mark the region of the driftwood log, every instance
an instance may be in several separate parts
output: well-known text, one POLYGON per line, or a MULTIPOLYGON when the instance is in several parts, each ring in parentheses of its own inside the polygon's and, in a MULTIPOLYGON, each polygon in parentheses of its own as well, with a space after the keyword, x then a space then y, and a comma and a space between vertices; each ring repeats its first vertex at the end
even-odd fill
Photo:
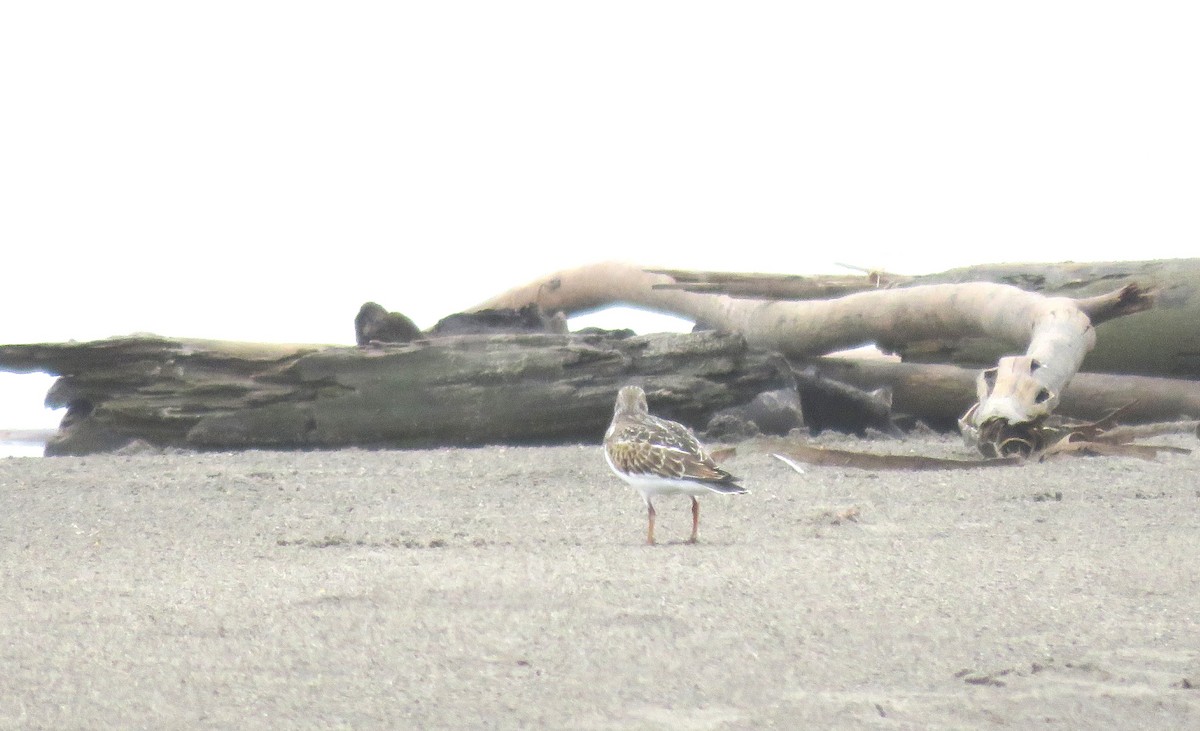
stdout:
MULTIPOLYGON (((1049 296, 1093 297, 1133 283, 1154 291, 1154 309, 1096 323, 1096 347, 1087 355, 1082 369, 1094 372, 1200 379, 1200 258, 1135 262, 994 265, 965 268, 913 279, 914 283, 960 283, 980 280, 1008 284, 1049 296)), ((937 340, 909 344, 899 352, 906 361, 953 363, 977 367, 996 361, 1003 352, 1001 345, 985 338, 965 338, 957 341, 937 340)))
MULTIPOLYGON (((914 417, 939 430, 951 430, 976 400, 977 370, 953 365, 897 362, 880 359, 861 359, 824 357, 807 361, 808 365, 824 377, 867 391, 887 387, 892 395, 892 412, 914 417)), ((1096 420, 1120 409, 1122 423, 1137 424, 1200 418, 1200 381, 1152 377, 1081 372, 1076 374, 1062 393, 1057 413, 1065 417, 1081 420, 1096 420)))
POLYGON ((641 382, 660 414, 688 423, 703 423, 713 411, 748 401, 761 392, 791 385, 790 368, 777 355, 748 348, 741 336, 701 333, 620 338, 595 335, 510 335, 449 337, 371 348, 274 345, 132 336, 92 342, 0 346, 0 369, 15 372, 43 371, 60 376, 46 398, 48 407, 68 409, 58 432, 46 446, 47 455, 82 454, 119 449, 137 439, 155 446, 210 450, 261 448, 415 447, 599 442, 610 419, 615 393, 625 383, 641 382))
POLYGON ((990 434, 1010 440, 1012 429, 1038 424, 1052 413, 1063 390, 1096 342, 1093 324, 1150 308, 1151 294, 1134 283, 1104 294, 1085 298, 1047 297, 1009 285, 985 282, 925 285, 859 292, 831 300, 809 301, 758 300, 679 289, 674 277, 618 262, 607 262, 554 273, 482 303, 479 308, 521 308, 535 302, 547 311, 563 311, 569 315, 612 304, 631 304, 681 316, 713 329, 741 333, 751 346, 803 358, 874 341, 894 350, 905 342, 985 337, 1025 351, 1022 356, 1006 356, 981 377, 977 390, 978 400, 962 423, 965 436, 986 452, 990 434))
MULTIPOLYGON (((1086 419, 1134 402, 1127 420, 1196 418, 1197 384, 1157 379, 1113 379, 1101 382, 1084 373, 1071 378, 1094 336, 1091 324, 1147 305, 1144 290, 1126 287, 1095 297, 1102 285, 1130 283, 1103 270, 1093 288, 1043 281, 1085 295, 1078 298, 1045 297, 1000 283, 880 290, 901 283, 880 275, 824 284, 802 296, 847 292, 864 283, 871 289, 830 302, 758 302, 718 295, 721 276, 738 278, 739 295, 755 290, 766 275, 715 275, 700 293, 687 291, 704 273, 648 274, 628 265, 598 265, 615 268, 616 277, 552 276, 487 302, 491 306, 537 304, 549 313, 577 312, 621 300, 680 314, 744 335, 703 334, 630 338, 572 335, 465 336, 366 348, 186 341, 150 336, 81 343, 0 346, 0 370, 59 374, 46 403, 69 410, 48 448, 48 454, 75 454, 116 449, 132 441, 197 449, 383 447, 595 441, 607 423, 617 387, 633 380, 645 384, 656 412, 700 428, 714 412, 743 403, 762 391, 794 385, 790 369, 771 349, 789 353, 797 364, 815 363, 823 374, 865 387, 892 386, 895 409, 937 424, 958 417, 973 400, 975 371, 913 364, 860 363, 841 369, 815 355, 836 347, 877 339, 906 352, 947 352, 941 344, 996 343, 1028 352, 1009 364, 1031 405, 1086 419)), ((1164 275, 1148 278, 1177 332, 1171 352, 1128 346, 1148 359, 1176 364, 1194 362, 1198 319, 1187 310, 1200 300, 1193 289, 1164 275)), ((1156 312, 1124 317, 1152 321, 1156 312)), ((775 295, 796 283, 773 284, 775 295)), ((1134 262, 1120 271, 1140 271, 1134 262)))
MULTIPOLYGON (((872 271, 863 276, 808 276, 659 270, 655 273, 670 275, 671 284, 655 285, 667 289, 759 299, 804 300, 843 296, 857 292, 917 285, 986 282, 1009 284, 1041 295, 1089 298, 1135 283, 1156 293, 1154 309, 1098 323, 1095 319, 1097 343, 1084 360, 1084 371, 1200 379, 1200 258, 1164 260, 1081 263, 1041 263, 980 265, 920 276, 902 276, 872 271)), ((983 368, 1010 352, 1008 344, 991 337, 956 337, 944 332, 932 338, 883 342, 908 362, 948 363, 983 368)))

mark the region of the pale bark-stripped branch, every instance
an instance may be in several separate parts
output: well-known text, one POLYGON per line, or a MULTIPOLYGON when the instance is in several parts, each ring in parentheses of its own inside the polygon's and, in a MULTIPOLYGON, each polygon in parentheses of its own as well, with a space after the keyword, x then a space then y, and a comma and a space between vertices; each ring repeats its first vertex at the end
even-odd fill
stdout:
MULTIPOLYGON (((1012 285, 1047 296, 1067 296, 1077 299, 1097 330, 1097 346, 1089 353, 1083 367, 1090 371, 1200 379, 1200 258, 1183 259, 1101 262, 1015 263, 980 265, 906 278, 881 273, 882 286, 993 282, 1012 285), (1132 283, 1154 291, 1154 312, 1112 320, 1084 300, 1132 283)), ((783 275, 693 271, 680 273, 681 288, 703 287, 692 291, 765 299, 812 299, 812 283, 824 279, 783 275)), ((945 338, 906 342, 898 351, 906 361, 949 363, 985 367, 1007 353, 1010 346, 990 337, 971 337, 959 339, 945 338)), ((859 280, 858 290, 873 289, 874 273, 859 280)), ((1128 314, 1122 305, 1116 313, 1128 314)))
POLYGON ((1081 306, 1115 315, 1144 309, 1148 302, 1138 289, 1079 301, 1064 297, 1048 298, 1008 285, 985 283, 932 285, 860 292, 829 301, 784 302, 751 300, 662 288, 675 282, 670 276, 649 272, 628 263, 606 262, 558 272, 489 299, 472 309, 517 308, 535 302, 548 312, 563 311, 569 316, 621 304, 658 310, 691 319, 710 327, 742 333, 751 345, 774 349, 791 356, 812 356, 873 341, 883 345, 900 340, 922 340, 937 336, 984 334, 1017 345, 1047 347, 1039 341, 1055 342, 1063 331, 1073 331, 1086 340, 1088 324, 1077 317, 1089 315, 1081 306))

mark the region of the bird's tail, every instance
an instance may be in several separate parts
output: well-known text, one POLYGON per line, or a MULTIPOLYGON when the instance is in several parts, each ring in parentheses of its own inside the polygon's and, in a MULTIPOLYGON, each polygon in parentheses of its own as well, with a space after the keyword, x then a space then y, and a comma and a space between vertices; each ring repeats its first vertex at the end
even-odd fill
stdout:
POLYGON ((737 482, 738 478, 726 473, 725 477, 720 480, 707 481, 705 484, 712 491, 723 494, 747 494, 749 491, 737 482))

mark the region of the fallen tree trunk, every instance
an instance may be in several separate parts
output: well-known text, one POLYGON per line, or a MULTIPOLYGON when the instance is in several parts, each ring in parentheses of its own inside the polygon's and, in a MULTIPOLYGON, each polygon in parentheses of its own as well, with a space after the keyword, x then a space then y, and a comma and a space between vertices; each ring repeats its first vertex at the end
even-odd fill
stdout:
POLYGON ((1144 291, 1133 286, 1109 293, 1105 298, 1049 298, 1008 285, 989 283, 948 284, 857 292, 831 301, 765 301, 686 291, 675 288, 674 278, 621 262, 605 262, 554 273, 487 300, 471 310, 516 309, 535 303, 547 312, 561 311, 570 316, 620 304, 649 308, 690 319, 708 328, 742 333, 751 345, 795 357, 818 355, 881 340, 891 345, 913 341, 983 335, 1010 345, 1038 345, 1039 335, 1049 328, 1061 328, 1065 320, 1076 319, 1070 326, 1078 330, 1081 341, 1088 340, 1089 323, 1077 319, 1076 315, 1112 318, 1149 308, 1150 300, 1144 291))
MULTIPOLYGON (((847 358, 825 357, 806 361, 820 375, 867 391, 883 387, 892 390, 892 411, 910 415, 939 430, 955 429, 958 420, 975 401, 977 370, 950 365, 896 362, 879 359, 860 360, 847 358)), ((1078 373, 1062 392, 1057 411, 1061 416, 1083 420, 1096 420, 1120 408, 1122 423, 1135 424, 1174 421, 1180 419, 1200 419, 1200 382, 1192 380, 1106 374, 1078 373)))
MULTIPOLYGON (((1173 377, 1200 378, 1200 258, 1146 261, 989 264, 912 277, 873 272, 867 276, 807 277, 788 275, 663 270, 659 273, 671 275, 675 283, 661 286, 684 291, 767 299, 814 299, 882 288, 934 284, 984 282, 1007 284, 1044 295, 1083 298, 1105 294, 1115 288, 1135 283, 1156 293, 1154 309, 1100 323, 1094 316, 1098 341, 1082 365, 1087 371, 1173 377)), ((955 337, 948 333, 925 340, 908 340, 891 343, 906 362, 947 363, 985 367, 1009 352, 1009 345, 990 337, 955 337)))
POLYGON ((617 338, 600 336, 516 335, 448 337, 374 348, 258 344, 143 337, 117 338, 93 342, 0 346, 0 370, 19 372, 43 371, 61 376, 47 396, 47 405, 69 409, 57 433, 46 446, 47 455, 76 454, 115 450, 137 439, 156 446, 211 450, 263 448, 411 447, 598 442, 610 420, 616 391, 631 380, 642 383, 660 413, 686 423, 703 424, 711 412, 750 400, 759 392, 793 385, 789 367, 776 355, 749 349, 741 337, 728 334, 704 333, 617 338))
POLYGON ((1096 341, 1092 320, 1110 319, 1149 308, 1150 295, 1132 283, 1108 294, 1080 299, 1041 296, 1009 285, 991 283, 939 284, 860 292, 829 301, 763 301, 679 290, 671 276, 646 271, 629 264, 607 262, 555 273, 484 302, 478 308, 519 308, 534 302, 547 311, 573 314, 616 303, 642 306, 685 317, 709 327, 742 334, 750 345, 795 357, 805 357, 872 342, 893 350, 908 342, 981 336, 1026 350, 1023 357, 1003 358, 978 389, 978 400, 965 427, 977 430, 985 426, 1031 424, 1053 412, 1061 392, 1096 341))
MULTIPOLYGON (((949 283, 984 281, 1012 284, 1034 292, 1054 296, 1089 297, 1135 282, 1156 292, 1154 309, 1096 324, 1097 344, 1084 361, 1083 368, 1089 371, 1200 379, 1200 258, 1168 260, 1084 263, 988 265, 959 269, 913 279, 918 283, 949 283)), ((910 344, 900 352, 905 360, 980 365, 994 362, 1003 352, 1002 345, 984 338, 965 338, 955 341, 944 340, 910 344)))

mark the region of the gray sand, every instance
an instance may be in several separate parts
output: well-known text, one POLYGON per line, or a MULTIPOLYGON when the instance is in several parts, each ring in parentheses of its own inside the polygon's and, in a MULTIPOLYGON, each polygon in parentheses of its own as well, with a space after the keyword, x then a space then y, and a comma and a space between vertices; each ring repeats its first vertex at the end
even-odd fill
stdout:
MULTIPOLYGON (((0 460, 3 593, 0 604, 0 727, 7 728, 443 728, 722 729, 745 728, 1200 728, 1200 535, 1200 455, 1081 459, 1009 469, 930 473, 869 472, 811 466, 803 476, 764 454, 743 454, 726 463, 753 491, 748 496, 704 500, 699 546, 680 543, 691 527, 686 498, 659 499, 659 547, 644 546, 645 511, 637 495, 608 473, 598 447, 433 451, 148 455, 0 460)), ((970 456, 951 438, 900 441, 821 440, 825 445, 970 456)), ((1194 436, 1158 440, 1195 448, 1194 436)))

